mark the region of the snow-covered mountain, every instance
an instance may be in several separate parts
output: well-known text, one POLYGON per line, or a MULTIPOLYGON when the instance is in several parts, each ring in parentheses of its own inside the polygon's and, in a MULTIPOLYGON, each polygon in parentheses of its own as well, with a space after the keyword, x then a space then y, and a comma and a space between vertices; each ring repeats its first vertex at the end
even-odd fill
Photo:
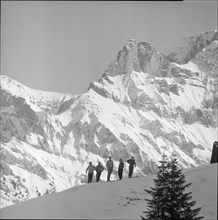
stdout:
POLYGON ((77 96, 76 95, 64 94, 52 92, 47 92, 36 90, 31 89, 14 80, 9 77, 1 75, 1 86, 0 90, 1 98, 1 132, 0 137, 1 141, 5 142, 10 140, 14 136, 20 138, 18 139, 23 139, 32 127, 36 125, 43 117, 50 113, 55 114, 59 108, 62 103, 77 96))
MULTIPOLYGON (((163 151, 167 154, 176 153, 181 166, 187 168, 207 164, 210 159, 213 142, 217 139, 218 80, 217 43, 217 31, 209 31, 186 39, 183 48, 180 42, 172 57, 172 53, 164 54, 156 50, 149 42, 130 40, 119 52, 116 59, 110 65, 97 82, 91 82, 87 92, 77 95, 63 94, 33 90, 5 76, 1 76, 1 168, 2 172, 1 181, 1 207, 41 195, 62 190, 85 183, 86 179, 85 170, 90 160, 95 165, 100 160, 104 165, 110 154, 115 163, 115 167, 112 179, 116 179, 119 157, 125 161, 134 154, 137 166, 134 172, 137 176, 154 173, 163 151), (190 53, 190 47, 193 43, 193 38, 196 45, 195 52, 190 53)), ((106 171, 101 178, 106 180, 106 171)), ((127 163, 123 174, 127 174, 127 163)))
POLYGON ((26 103, 27 104, 36 112, 48 111, 52 110, 54 114, 55 112, 59 107, 61 103, 62 103, 76 96, 77 95, 64 94, 56 92, 52 92, 42 91, 34 89, 32 89, 14 80, 7 76, 1 75, 1 96, 7 96, 3 98, 0 100, 5 102, 7 101, 9 97, 8 96, 16 97, 25 99, 26 103))

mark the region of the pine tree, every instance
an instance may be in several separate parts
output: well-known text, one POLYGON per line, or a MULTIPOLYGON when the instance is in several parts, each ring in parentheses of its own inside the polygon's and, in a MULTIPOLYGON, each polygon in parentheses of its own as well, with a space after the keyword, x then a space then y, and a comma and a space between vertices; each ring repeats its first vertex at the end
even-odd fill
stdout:
POLYGON ((191 192, 185 192, 185 191, 192 183, 186 183, 185 179, 185 175, 182 172, 182 168, 181 170, 178 166, 178 161, 174 154, 169 164, 169 171, 168 178, 167 191, 169 195, 168 200, 166 204, 166 213, 167 211, 169 218, 167 219, 172 220, 199 220, 204 218, 202 217, 196 217, 199 213, 201 209, 202 208, 192 208, 195 206, 196 202, 190 200, 192 199, 191 192))
MULTIPOLYGON (((146 199, 145 200, 147 201, 148 211, 142 213, 146 213, 148 219, 157 220, 161 219, 162 220, 166 219, 165 213, 163 212, 165 204, 166 204, 167 198, 166 190, 167 186, 167 177, 169 170, 168 172, 169 167, 166 155, 164 153, 162 156, 162 161, 161 159, 160 164, 158 167, 159 170, 157 174, 157 179, 154 179, 154 183, 155 187, 151 187, 151 190, 145 190, 146 192, 150 194, 153 198, 152 200, 146 199)), ((143 216, 142 219, 145 219, 143 216)))
POLYGON ((174 154, 171 161, 167 161, 165 155, 163 155, 161 163, 157 176, 157 179, 154 179, 155 188, 151 188, 151 190, 144 190, 152 196, 152 200, 146 199, 148 206, 148 211, 144 212, 147 218, 142 217, 142 219, 151 220, 199 220, 204 217, 195 217, 200 213, 201 208, 192 208, 196 203, 195 201, 191 201, 192 197, 190 192, 186 193, 185 191, 192 183, 185 184, 185 176, 182 171, 178 166, 178 162, 174 154))

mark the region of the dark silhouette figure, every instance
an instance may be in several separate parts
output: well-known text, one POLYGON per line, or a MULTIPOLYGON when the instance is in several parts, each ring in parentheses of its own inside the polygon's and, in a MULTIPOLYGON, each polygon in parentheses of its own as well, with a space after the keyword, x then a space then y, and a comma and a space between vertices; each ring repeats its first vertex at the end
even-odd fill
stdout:
POLYGON ((135 166, 136 166, 135 160, 133 156, 132 157, 132 158, 128 160, 127 159, 127 163, 129 163, 129 178, 133 177, 132 176, 133 171, 134 167, 135 166))
POLYGON ((214 163, 218 163, 218 141, 214 141, 213 146, 213 148, 210 162, 211 164, 214 163))
POLYGON ((96 182, 99 182, 102 171, 105 169, 102 165, 101 162, 98 162, 98 164, 95 169, 96 171, 96 182))
POLYGON ((123 161, 122 160, 121 158, 120 161, 118 168, 118 172, 119 180, 123 179, 122 178, 123 171, 124 165, 123 161))
POLYGON ((109 155, 109 159, 106 164, 108 170, 107 181, 110 181, 110 177, 112 172, 113 172, 113 161, 112 161, 110 156, 109 155))
POLYGON ((93 174, 95 169, 95 166, 92 165, 92 162, 89 162, 89 166, 87 167, 86 172, 86 174, 88 170, 88 183, 92 183, 93 174))

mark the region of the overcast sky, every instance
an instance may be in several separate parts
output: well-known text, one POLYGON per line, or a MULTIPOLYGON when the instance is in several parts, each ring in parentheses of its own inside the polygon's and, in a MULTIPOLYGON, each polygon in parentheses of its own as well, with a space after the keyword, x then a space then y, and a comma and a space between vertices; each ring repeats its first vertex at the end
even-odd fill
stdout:
POLYGON ((35 89, 68 93, 81 93, 86 91, 91 81, 99 79, 112 60, 116 58, 118 52, 125 44, 128 40, 133 38, 138 41, 142 40, 149 41, 157 49, 162 51, 177 41, 185 35, 197 34, 203 31, 217 29, 217 1, 194 1, 185 2, 175 2, 117 1, 100 2, 70 1, 13 1, 1 1, 1 74, 9 76, 25 85, 35 89))

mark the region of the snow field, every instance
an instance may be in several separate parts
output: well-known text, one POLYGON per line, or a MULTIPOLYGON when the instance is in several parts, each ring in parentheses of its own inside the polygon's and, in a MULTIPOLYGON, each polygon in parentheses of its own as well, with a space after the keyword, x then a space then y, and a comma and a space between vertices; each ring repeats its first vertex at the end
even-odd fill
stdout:
MULTIPOLYGON (((1 218, 53 218, 102 219, 140 219, 140 217, 146 209, 147 205, 146 204, 145 198, 151 198, 143 189, 149 189, 153 184, 153 178, 157 177, 154 175, 138 178, 124 179, 120 181, 94 183, 81 186, 77 186, 59 193, 48 195, 20 203, 20 204, 1 209, 1 218)), ((188 192, 192 192, 193 200, 197 202, 195 207, 202 207, 201 211, 199 215, 204 217, 205 220, 216 220, 217 212, 216 206, 217 202, 216 194, 217 182, 217 164, 212 164, 183 170, 187 183, 192 182, 192 185, 187 190, 188 192)))

